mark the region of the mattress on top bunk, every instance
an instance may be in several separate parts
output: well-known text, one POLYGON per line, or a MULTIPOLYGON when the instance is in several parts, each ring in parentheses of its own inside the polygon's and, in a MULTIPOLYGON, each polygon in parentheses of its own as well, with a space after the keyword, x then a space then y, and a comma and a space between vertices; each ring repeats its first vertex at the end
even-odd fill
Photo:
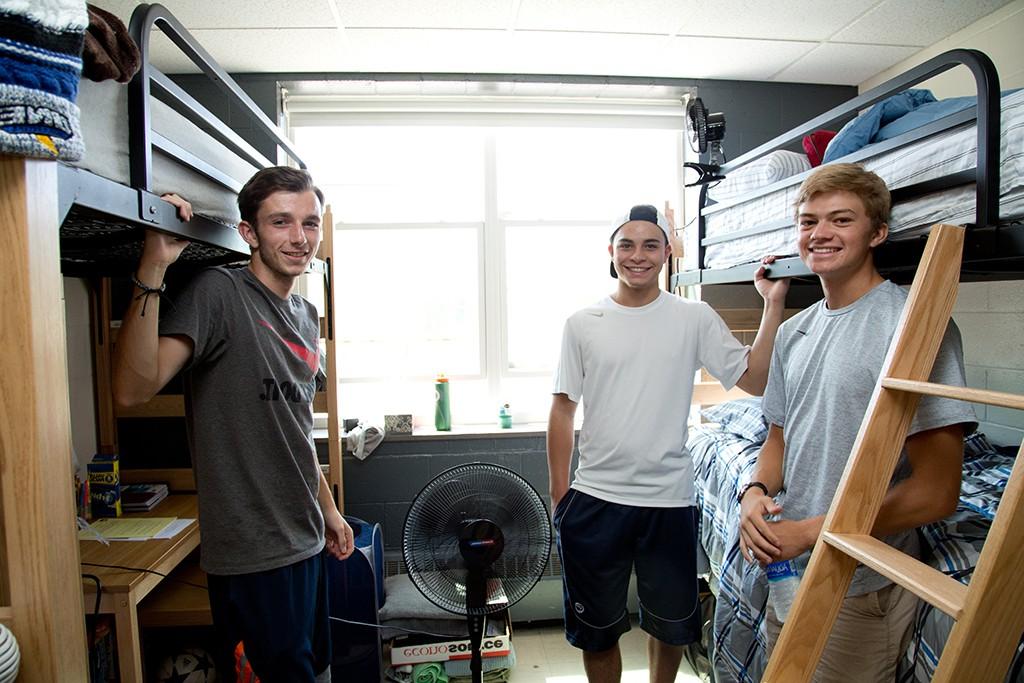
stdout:
MULTIPOLYGON (((861 161, 864 167, 877 173, 894 189, 972 168, 976 165, 976 125, 969 123, 910 145, 861 161)), ((890 223, 890 240, 908 239, 924 233, 936 222, 961 224, 973 221, 975 214, 974 185, 965 185, 919 197, 893 206, 890 223)), ((1024 89, 1003 96, 1000 139, 1000 221, 1024 217, 1024 89)), ((759 225, 783 220, 792 221, 793 206, 800 184, 794 180, 792 185, 706 216, 705 237, 718 237, 759 225)), ((791 224, 783 228, 706 246, 705 268, 723 268, 756 261, 766 254, 796 255, 796 233, 791 224)))
MULTIPOLYGON (((82 113, 81 119, 86 151, 83 159, 74 165, 130 187, 128 130, 127 87, 112 80, 98 83, 82 78, 77 101, 82 113)), ((189 199, 197 213, 231 225, 238 224, 237 194, 154 148, 152 165, 153 179, 152 193, 160 194, 172 192, 189 199)), ((257 169, 160 100, 151 96, 151 127, 156 132, 210 164, 242 185, 257 169)))

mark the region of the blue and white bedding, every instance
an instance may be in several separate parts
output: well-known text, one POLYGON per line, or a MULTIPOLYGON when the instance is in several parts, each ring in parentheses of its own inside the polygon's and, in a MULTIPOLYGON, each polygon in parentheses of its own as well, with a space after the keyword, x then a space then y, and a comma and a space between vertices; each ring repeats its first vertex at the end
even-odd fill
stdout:
MULTIPOLYGON (((760 398, 731 401, 703 412, 703 416, 712 423, 691 429, 688 446, 693 457, 697 481, 697 498, 700 511, 698 535, 709 560, 712 572, 709 582, 717 596, 712 661, 717 683, 759 681, 767 663, 763 621, 767 598, 766 580, 760 566, 745 561, 739 554, 739 520, 735 494, 740 483, 749 480, 767 429, 760 415, 760 398)), ((1013 454, 992 446, 982 434, 977 433, 965 439, 965 458, 960 502, 955 515, 922 529, 927 563, 967 584, 969 580, 1013 465, 1013 454)), ((953 622, 946 615, 922 602, 915 623, 912 641, 900 664, 899 683, 930 680, 953 622)), ((1019 648, 1017 660, 1024 658, 1019 648)))
MULTIPOLYGON (((969 123, 910 145, 862 160, 862 164, 882 177, 891 189, 905 186, 972 168, 976 162, 976 126, 969 123)), ((1024 217, 1024 89, 1004 94, 1001 101, 1000 164, 1000 219, 1004 221, 1024 217)), ((972 221, 975 214, 974 187, 968 185, 920 197, 893 207, 890 223, 890 239, 907 239, 924 233, 936 222, 960 224, 972 221)), ((706 216, 705 237, 719 237, 760 225, 792 219, 793 205, 799 186, 799 177, 794 177, 793 183, 783 188, 706 216)), ((788 225, 777 230, 710 245, 705 250, 705 268, 721 268, 755 261, 766 254, 795 255, 795 230, 788 225)))

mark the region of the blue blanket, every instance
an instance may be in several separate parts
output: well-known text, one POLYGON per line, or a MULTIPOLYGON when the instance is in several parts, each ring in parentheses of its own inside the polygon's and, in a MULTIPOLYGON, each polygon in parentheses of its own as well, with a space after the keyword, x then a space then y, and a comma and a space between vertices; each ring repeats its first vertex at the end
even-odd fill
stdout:
MULTIPOLYGON (((889 139, 949 115, 976 105, 977 97, 969 96, 937 100, 929 90, 911 89, 878 102, 860 116, 846 124, 829 144, 823 159, 824 163, 834 161, 874 143, 889 139)), ((1003 91, 1004 96, 1014 91, 1003 91)))

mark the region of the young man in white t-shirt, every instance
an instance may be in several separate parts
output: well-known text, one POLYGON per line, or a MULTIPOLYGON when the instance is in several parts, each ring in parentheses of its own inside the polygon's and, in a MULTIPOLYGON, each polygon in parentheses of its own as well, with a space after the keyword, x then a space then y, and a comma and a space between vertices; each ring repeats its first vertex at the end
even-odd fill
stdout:
POLYGON ((637 205, 614 224, 609 251, 618 288, 609 297, 572 315, 565 325, 559 366, 555 375, 547 441, 551 501, 563 572, 567 640, 583 651, 584 666, 590 683, 619 682, 622 668, 617 639, 630 628, 626 606, 629 577, 635 565, 642 628, 651 636, 648 648, 652 682, 674 681, 684 645, 701 638, 696 569, 696 520, 693 465, 686 447, 687 421, 696 372, 703 366, 727 388, 737 385, 749 393, 760 394, 765 387, 775 333, 782 319, 787 282, 766 280, 764 267, 758 270, 755 284, 766 305, 754 347, 742 346, 708 304, 680 298, 658 288, 659 275, 671 253, 668 221, 654 206, 637 205), (579 443, 580 461, 570 490, 569 483, 576 406, 582 400, 586 407, 579 443))

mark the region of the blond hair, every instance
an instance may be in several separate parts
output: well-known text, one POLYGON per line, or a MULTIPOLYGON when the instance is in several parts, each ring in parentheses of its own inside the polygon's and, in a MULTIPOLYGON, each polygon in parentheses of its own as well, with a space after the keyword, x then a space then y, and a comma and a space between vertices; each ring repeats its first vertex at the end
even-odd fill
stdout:
POLYGON ((798 220, 800 206, 819 194, 840 191, 853 193, 860 198, 874 229, 879 230, 883 224, 888 223, 891 204, 891 195, 885 183, 879 176, 855 163, 837 163, 819 167, 806 178, 800 187, 794 203, 794 217, 798 220))

